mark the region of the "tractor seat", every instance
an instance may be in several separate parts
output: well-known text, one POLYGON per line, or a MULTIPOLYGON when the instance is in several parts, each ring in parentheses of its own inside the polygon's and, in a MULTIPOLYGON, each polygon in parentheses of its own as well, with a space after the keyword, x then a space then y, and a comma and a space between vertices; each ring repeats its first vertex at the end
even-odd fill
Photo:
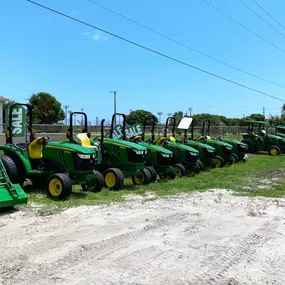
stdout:
POLYGON ((156 143, 157 146, 163 146, 163 143, 167 140, 165 139, 167 138, 163 137, 159 139, 156 143))
POLYGON ((169 138, 170 141, 175 143, 176 141, 175 137, 171 136, 169 138))
POLYGON ((141 136, 133 136, 135 137, 131 137, 129 140, 132 142, 140 142, 142 138, 141 136))
POLYGON ((85 133, 79 133, 81 134, 77 134, 77 138, 79 139, 82 146, 85 147, 98 150, 98 146, 96 145, 91 145, 90 140, 87 134, 85 133))
POLYGON ((195 140, 198 142, 200 142, 204 140, 204 137, 202 136, 198 138, 195 140))
POLYGON ((42 151, 43 147, 47 142, 47 138, 45 137, 39 137, 35 139, 28 145, 29 158, 30 157, 32 159, 42 159, 43 155, 42 151))

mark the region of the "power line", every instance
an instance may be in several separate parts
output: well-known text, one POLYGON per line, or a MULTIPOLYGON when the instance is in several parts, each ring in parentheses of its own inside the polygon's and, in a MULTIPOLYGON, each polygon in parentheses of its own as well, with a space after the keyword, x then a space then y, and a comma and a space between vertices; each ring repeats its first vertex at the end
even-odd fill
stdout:
POLYGON ((261 6, 257 1, 253 0, 252 1, 261 9, 271 18, 284 29, 285 29, 285 27, 274 17, 261 6))
POLYGON ((285 53, 285 50, 271 42, 258 34, 236 20, 230 16, 207 1, 205 0, 200 0, 202 1, 220 13, 226 17, 240 26, 257 37, 274 47, 281 51, 285 53))
POLYGON ((254 14, 269 26, 277 32, 284 37, 285 37, 285 35, 277 29, 266 20, 256 12, 249 6, 241 0, 238 1, 241 3, 254 14))
POLYGON ((161 56, 170 60, 181 64, 204 73, 220 79, 233 84, 244 88, 263 95, 273 98, 280 101, 285 102, 285 100, 264 92, 250 87, 240 83, 232 80, 213 73, 200 68, 182 61, 175 58, 162 53, 147 47, 132 41, 120 36, 100 28, 88 23, 81 20, 68 15, 38 3, 31 0, 26 0, 29 2, 40 7, 60 15, 87 26, 100 31, 114 37, 136 46, 153 53, 161 56))
POLYGON ((160 36, 177 44, 195 52, 213 60, 222 64, 226 66, 241 72, 256 78, 266 82, 280 87, 285 88, 285 85, 280 84, 261 77, 254 74, 241 69, 225 62, 205 53, 200 51, 172 38, 153 29, 130 18, 107 7, 99 3, 92 0, 87 0, 87 1, 104 9, 122 18, 126 19, 126 20, 135 24, 147 30, 151 31, 151 32, 160 36))

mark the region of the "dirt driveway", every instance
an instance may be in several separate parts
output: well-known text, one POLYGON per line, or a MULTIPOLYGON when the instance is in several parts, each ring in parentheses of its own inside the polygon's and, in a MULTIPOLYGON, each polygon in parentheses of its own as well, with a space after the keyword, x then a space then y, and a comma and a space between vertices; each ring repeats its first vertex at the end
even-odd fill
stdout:
POLYGON ((224 190, 216 190, 212 192, 190 194, 162 199, 153 199, 152 195, 144 198, 134 195, 128 196, 128 202, 109 206, 86 206, 72 209, 50 216, 39 216, 34 212, 18 212, 0 217, 0 284, 97 284, 199 284, 285 284, 285 199, 275 199, 237 197, 224 190))

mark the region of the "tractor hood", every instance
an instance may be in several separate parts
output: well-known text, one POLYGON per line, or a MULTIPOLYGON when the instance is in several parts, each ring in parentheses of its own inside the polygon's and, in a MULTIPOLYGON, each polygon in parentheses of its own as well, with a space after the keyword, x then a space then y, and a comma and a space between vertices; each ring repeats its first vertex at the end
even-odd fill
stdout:
POLYGON ((147 149, 143 146, 136 143, 131 142, 123 140, 108 138, 104 138, 104 144, 109 144, 116 145, 120 147, 129 148, 136 150, 142 151, 146 151, 147 149))
POLYGON ((172 155, 172 152, 167 149, 160 146, 155 145, 145 142, 143 142, 143 141, 139 143, 140 145, 145 147, 150 150, 156 151, 164 154, 171 155, 172 155))
POLYGON ((53 142, 48 142, 48 144, 44 147, 47 148, 55 148, 64 150, 71 151, 84 154, 94 154, 95 152, 95 150, 90 148, 84 147, 78 144, 68 142, 64 142, 52 141, 53 142))
POLYGON ((230 144, 219 140, 211 139, 207 139, 206 142, 215 144, 219 144, 224 146, 228 148, 232 148, 234 147, 230 144))
POLYGON ((244 145, 247 146, 245 144, 240 141, 232 139, 226 138, 222 138, 222 141, 230 144, 237 144, 244 145))
POLYGON ((206 148, 207 150, 215 152, 213 151, 215 151, 215 147, 214 149, 213 147, 203 143, 194 141, 192 140, 187 140, 186 143, 186 145, 191 146, 193 146, 195 149, 195 146, 200 147, 206 148))
POLYGON ((285 142, 285 138, 280 136, 271 134, 267 134, 267 137, 270 138, 278 140, 281 140, 285 142))
POLYGON ((278 131, 276 135, 280 137, 285 138, 285 134, 283 133, 278 133, 278 131))
POLYGON ((167 142, 168 145, 172 147, 181 149, 187 151, 189 151, 195 153, 199 153, 199 151, 187 145, 173 142, 167 142))

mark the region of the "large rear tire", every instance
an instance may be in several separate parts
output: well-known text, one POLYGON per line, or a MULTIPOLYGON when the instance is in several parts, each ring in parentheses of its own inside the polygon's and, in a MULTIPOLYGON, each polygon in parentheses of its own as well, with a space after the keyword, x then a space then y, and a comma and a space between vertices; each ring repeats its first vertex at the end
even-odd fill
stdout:
POLYGON ((151 181, 154 182, 157 180, 157 172, 153 166, 149 166, 145 168, 150 172, 151 176, 151 181))
POLYGON ((246 144, 246 152, 249 153, 253 153, 254 151, 254 145, 252 141, 248 139, 243 140, 241 142, 245 144, 246 144))
POLYGON ((50 175, 47 181, 47 193, 50 198, 58 200, 61 200, 65 198, 69 197, 72 191, 72 181, 68 175, 69 174, 61 173, 56 173, 58 174, 54 174, 50 175))
POLYGON ((145 184, 143 185, 150 184, 152 182, 150 171, 145 168, 143 169, 142 169, 138 175, 134 175, 132 176, 132 180, 133 184, 140 185, 145 184))
POLYGON ((113 190, 119 190, 123 188, 124 186, 124 176, 121 170, 117 168, 110 168, 103 172, 104 177, 105 185, 108 189, 113 190))
POLYGON ((96 192, 100 192, 104 186, 105 185, 105 181, 104 177, 100 172, 96 171, 96 178, 92 179, 91 183, 87 184, 82 184, 82 190, 85 191, 96 192))

